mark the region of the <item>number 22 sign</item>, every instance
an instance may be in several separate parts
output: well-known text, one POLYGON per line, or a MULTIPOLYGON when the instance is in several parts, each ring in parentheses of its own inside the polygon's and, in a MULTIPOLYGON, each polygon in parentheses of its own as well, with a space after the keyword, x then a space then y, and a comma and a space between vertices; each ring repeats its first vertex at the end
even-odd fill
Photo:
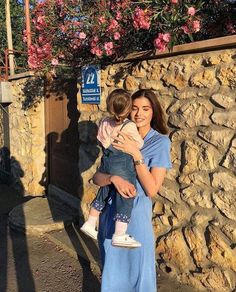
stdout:
POLYGON ((96 104, 100 104, 101 88, 101 76, 100 67, 97 65, 90 65, 82 68, 82 84, 81 91, 82 99, 82 103, 96 104))

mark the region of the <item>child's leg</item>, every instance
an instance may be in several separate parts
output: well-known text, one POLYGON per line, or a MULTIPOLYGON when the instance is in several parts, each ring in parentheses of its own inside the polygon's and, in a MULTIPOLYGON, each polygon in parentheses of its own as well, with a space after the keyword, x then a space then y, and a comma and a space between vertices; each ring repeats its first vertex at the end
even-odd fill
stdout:
POLYGON ((113 234, 118 235, 122 235, 126 233, 128 227, 128 223, 123 222, 119 221, 116 221, 115 226, 115 233, 113 234))
POLYGON ((82 226, 80 229, 81 231, 94 239, 97 239, 97 235, 98 233, 96 229, 96 224, 100 213, 103 208, 104 208, 105 204, 105 200, 106 198, 109 194, 109 187, 105 186, 106 187, 101 187, 98 192, 96 197, 92 203, 91 206, 90 212, 87 220, 82 226))
POLYGON ((130 222, 131 214, 133 206, 134 198, 125 198, 122 196, 117 192, 116 193, 116 211, 115 220, 117 220, 127 224, 130 222))
POLYGON ((95 229, 96 225, 96 224, 100 213, 101 212, 95 209, 96 208, 91 207, 89 215, 87 221, 90 225, 94 226, 95 229))
POLYGON ((96 225, 100 212, 94 208, 91 208, 90 211, 87 221, 81 226, 80 230, 87 235, 96 240, 97 240, 97 234, 96 225))
POLYGON ((115 246, 121 247, 134 248, 141 247, 141 243, 134 238, 128 234, 126 233, 129 221, 130 221, 131 213, 134 199, 126 199, 122 197, 119 193, 116 193, 116 210, 117 212, 115 217, 116 221, 115 228, 115 233, 113 234, 112 241, 112 245, 115 246))

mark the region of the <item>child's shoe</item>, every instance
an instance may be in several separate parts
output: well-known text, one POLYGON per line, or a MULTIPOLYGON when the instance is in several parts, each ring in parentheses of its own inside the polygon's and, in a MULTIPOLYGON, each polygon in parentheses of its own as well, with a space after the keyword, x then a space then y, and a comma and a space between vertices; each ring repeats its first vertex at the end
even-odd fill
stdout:
POLYGON ((95 228, 96 227, 94 227, 90 224, 87 222, 85 222, 80 229, 81 231, 87 235, 95 240, 97 240, 97 237, 98 233, 95 228))
POLYGON ((112 241, 112 245, 115 246, 121 247, 134 248, 141 247, 141 243, 136 240, 131 236, 129 234, 117 235, 113 234, 112 241))

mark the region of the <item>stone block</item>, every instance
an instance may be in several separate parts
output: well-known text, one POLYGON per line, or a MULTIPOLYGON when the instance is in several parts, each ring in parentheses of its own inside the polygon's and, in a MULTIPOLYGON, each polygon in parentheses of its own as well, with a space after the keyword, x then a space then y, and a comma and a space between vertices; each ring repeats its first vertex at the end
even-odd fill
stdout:
POLYGON ((185 206, 182 202, 178 204, 173 204, 170 208, 171 211, 174 217, 175 219, 176 217, 176 224, 173 225, 175 226, 182 226, 186 224, 186 222, 189 222, 189 218, 191 217, 191 213, 190 209, 186 208, 186 204, 185 206))
POLYGON ((174 104, 169 110, 170 114, 169 121, 170 124, 178 128, 191 128, 199 126, 208 126, 211 124, 210 115, 211 115, 213 111, 213 107, 210 102, 202 100, 188 100, 178 103, 174 104))
POLYGON ((177 70, 175 71, 168 71, 165 75, 164 73, 163 77, 160 79, 164 81, 167 86, 172 86, 178 90, 181 90, 187 86, 187 80, 185 78, 184 74, 183 74, 177 70))
POLYGON ((191 257, 185 240, 181 231, 181 230, 178 229, 171 232, 166 235, 168 236, 163 236, 161 239, 158 243, 156 251, 160 256, 167 264, 167 265, 173 269, 178 273, 179 272, 187 272, 190 270, 195 270, 195 266, 191 257))
POLYGON ((209 143, 214 145, 218 148, 228 149, 227 148, 230 142, 234 135, 234 131, 230 129, 225 128, 213 129, 215 128, 212 128, 208 129, 200 130, 199 129, 198 134, 201 138, 209 143))
POLYGON ((231 111, 218 112, 214 112, 211 117, 211 121, 212 120, 214 124, 227 127, 227 128, 236 129, 236 112, 235 110, 231 110, 231 111))
POLYGON ((203 87, 208 88, 213 86, 216 85, 217 81, 217 80, 215 77, 215 70, 216 69, 208 67, 210 68, 201 69, 197 72, 192 75, 190 79, 190 85, 194 87, 202 88, 203 87))
POLYGON ((220 81, 221 85, 225 86, 229 86, 231 88, 236 88, 236 69, 235 65, 231 64, 233 65, 228 66, 230 65, 221 66, 217 71, 216 76, 219 81, 220 81))
POLYGON ((212 194, 212 198, 215 205, 220 211, 222 213, 228 218, 232 220, 236 221, 236 210, 235 191, 231 192, 217 191, 212 194))
POLYGON ((221 229, 224 234, 233 242, 236 242, 236 222, 230 221, 223 225, 221 229))
POLYGON ((181 174, 179 177, 179 182, 182 184, 190 185, 191 184, 199 186, 210 186, 210 180, 209 176, 208 171, 197 171, 199 172, 195 172, 188 174, 181 174))
POLYGON ((198 206, 204 208, 210 209, 213 207, 213 203, 212 203, 210 194, 211 194, 210 190, 206 188, 204 188, 197 186, 191 185, 181 190, 181 198, 190 206, 194 207, 198 206))
POLYGON ((132 70, 132 71, 131 75, 135 77, 136 78, 144 78, 146 75, 146 71, 142 66, 138 65, 139 66, 135 66, 132 70))
POLYGON ((136 91, 138 89, 139 85, 138 81, 132 76, 128 76, 128 78, 127 76, 124 82, 124 86, 126 90, 131 91, 136 91))
POLYGON ((221 171, 219 171, 212 174, 212 179, 211 183, 212 187, 228 192, 228 191, 232 191, 236 190, 236 177, 234 176, 229 172, 221 171))
POLYGON ((209 144, 200 141, 196 139, 197 140, 187 141, 184 143, 183 154, 183 160, 184 162, 182 166, 183 168, 183 172, 186 173, 190 173, 198 171, 209 171, 213 170, 217 168, 221 159, 221 155, 217 150, 216 148, 209 144))
POLYGON ((227 167, 225 168, 232 170, 235 174, 236 172, 236 139, 233 139, 229 149, 226 154, 226 156, 222 164, 222 166, 227 167))
POLYGON ((230 269, 236 272, 236 253, 234 249, 230 247, 230 242, 220 230, 220 229, 214 226, 209 226, 207 230, 208 246, 209 253, 208 257, 209 259, 220 267, 224 269, 230 269))
POLYGON ((226 109, 230 109, 232 107, 236 104, 235 101, 235 97, 231 96, 229 96, 222 94, 218 93, 213 95, 212 94, 211 100, 215 103, 220 107, 222 107, 226 109))
POLYGON ((196 227, 187 226, 184 230, 184 234, 188 245, 191 251, 191 255, 193 256, 195 264, 199 267, 205 267, 209 262, 206 257, 208 253, 208 251, 205 240, 203 230, 198 227, 194 226, 196 227))

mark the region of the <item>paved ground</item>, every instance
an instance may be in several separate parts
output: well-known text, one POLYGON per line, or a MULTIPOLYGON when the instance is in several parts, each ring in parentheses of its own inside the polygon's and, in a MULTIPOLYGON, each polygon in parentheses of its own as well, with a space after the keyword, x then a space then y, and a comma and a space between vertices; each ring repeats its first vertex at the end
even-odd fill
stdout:
MULTIPOLYGON (((49 231, 40 237, 33 234, 26 235, 22 232, 13 230, 8 227, 8 214, 13 208, 26 200, 14 191, 4 185, 0 185, 0 292, 68 292, 100 292, 100 275, 99 270, 96 265, 87 263, 89 262, 84 258, 89 258, 92 262, 96 262, 98 258, 98 253, 93 241, 89 241, 80 233, 75 225, 71 224, 67 224, 63 230, 49 231)), ((192 288, 181 285, 161 274, 158 274, 158 292, 174 292, 178 291, 185 292, 195 292, 192 288)))

